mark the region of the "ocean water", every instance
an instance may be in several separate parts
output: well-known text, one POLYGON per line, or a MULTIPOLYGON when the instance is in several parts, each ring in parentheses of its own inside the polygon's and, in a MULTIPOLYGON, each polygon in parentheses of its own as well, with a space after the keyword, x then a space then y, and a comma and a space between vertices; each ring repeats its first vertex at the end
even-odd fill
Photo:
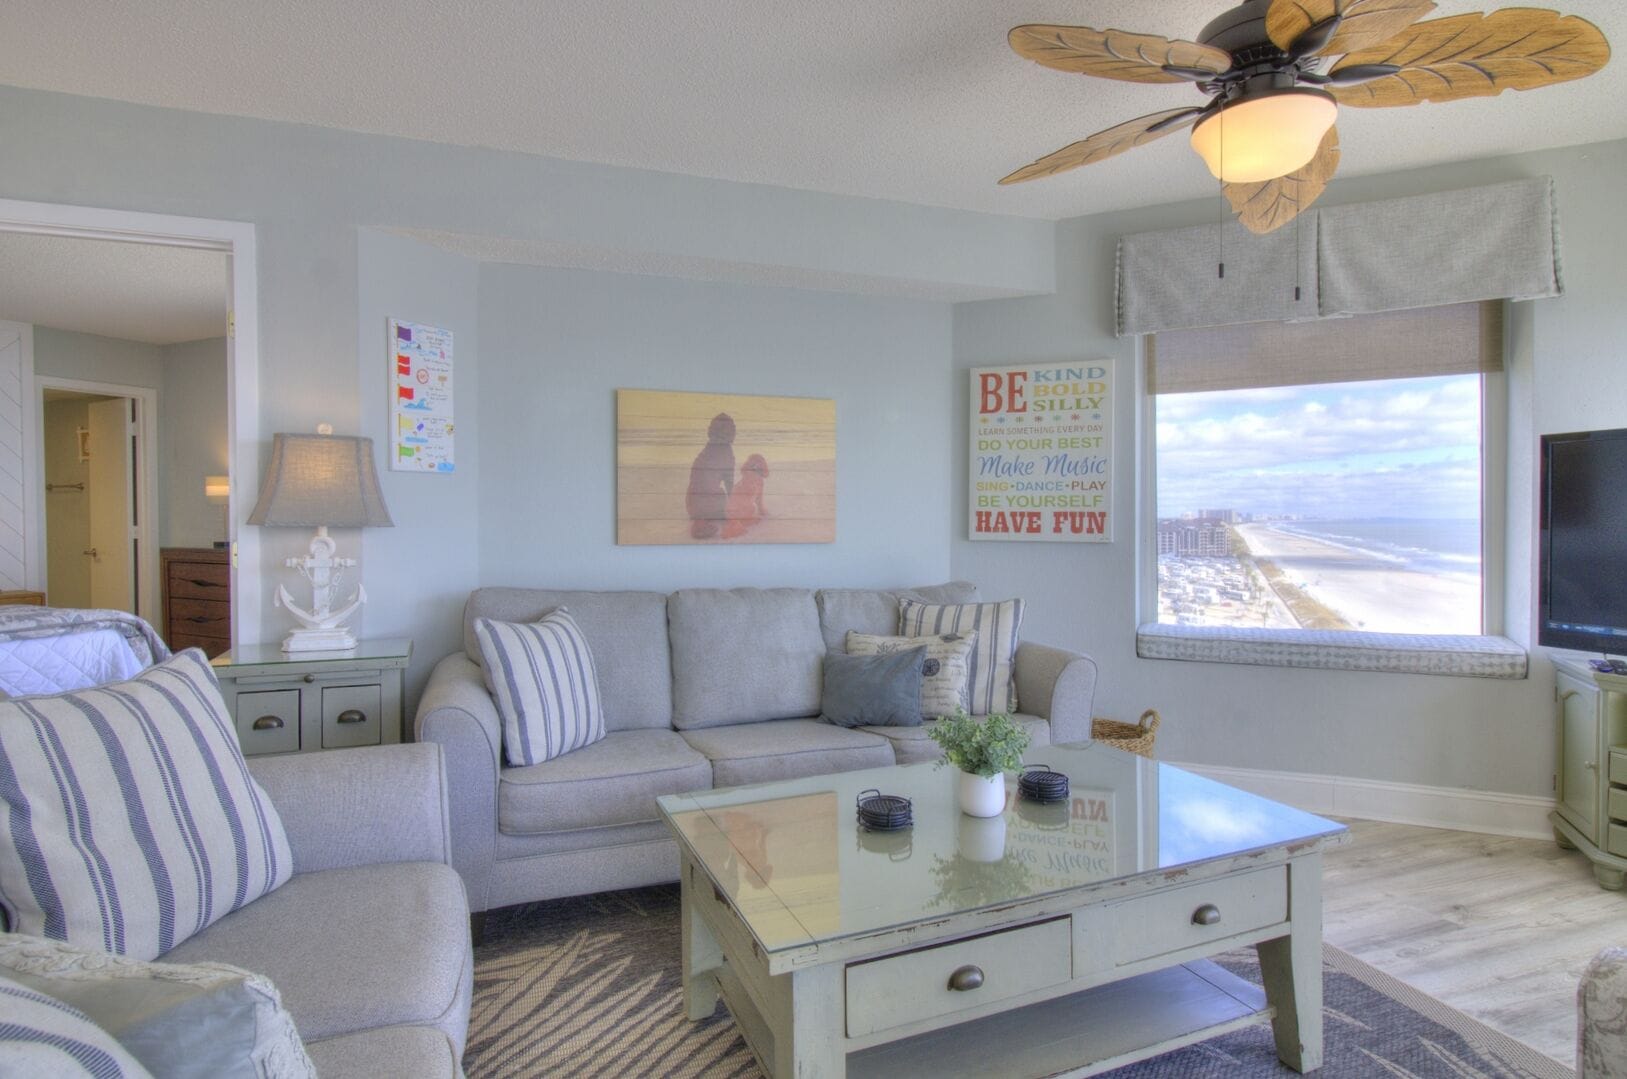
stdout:
POLYGON ((1378 519, 1275 522, 1273 528, 1348 548, 1401 567, 1429 574, 1458 574, 1478 577, 1481 569, 1481 528, 1478 519, 1376 518, 1378 519))

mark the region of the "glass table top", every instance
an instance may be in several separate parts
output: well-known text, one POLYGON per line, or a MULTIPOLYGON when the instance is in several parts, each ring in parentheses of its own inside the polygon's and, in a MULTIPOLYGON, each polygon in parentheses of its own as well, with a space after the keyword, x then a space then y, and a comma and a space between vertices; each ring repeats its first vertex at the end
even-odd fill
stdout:
POLYGON ((961 814, 956 798, 957 774, 954 768, 927 763, 660 797, 660 810, 681 841, 729 898, 765 950, 777 952, 1093 884, 1269 849, 1345 838, 1345 826, 1187 772, 1097 744, 1032 749, 1029 761, 1069 775, 1071 791, 1066 802, 1040 805, 1018 796, 1015 777, 1007 776, 1007 803, 1002 815, 982 820, 961 814), (914 826, 894 833, 865 830, 856 821, 856 797, 871 788, 912 799, 914 826))

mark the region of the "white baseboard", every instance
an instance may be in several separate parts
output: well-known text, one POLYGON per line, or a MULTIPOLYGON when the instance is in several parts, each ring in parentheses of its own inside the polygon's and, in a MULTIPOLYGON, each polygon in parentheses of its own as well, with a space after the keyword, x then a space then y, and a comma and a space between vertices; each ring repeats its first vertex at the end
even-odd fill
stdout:
POLYGON ((1180 763, 1181 768, 1316 814, 1546 840, 1553 833, 1546 816, 1554 805, 1552 799, 1523 795, 1426 786, 1346 777, 1180 763))

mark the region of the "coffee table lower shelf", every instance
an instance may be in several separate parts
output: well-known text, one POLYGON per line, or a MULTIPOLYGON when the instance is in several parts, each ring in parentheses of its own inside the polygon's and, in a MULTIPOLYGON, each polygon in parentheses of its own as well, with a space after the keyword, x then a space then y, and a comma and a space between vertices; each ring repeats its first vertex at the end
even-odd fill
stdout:
POLYGON ((1275 1014, 1260 988, 1207 960, 1199 960, 853 1053, 847 1058, 848 1079, 865 1079, 917 1074, 945 1077, 997 1076, 1006 1079, 1093 1075, 1148 1058, 1246 1026, 1268 1021, 1275 1014))
MULTIPOLYGON (((1272 1019, 1275 1014, 1262 989, 1207 960, 1199 960, 852 1053, 846 1059, 848 1079, 892 1079, 904 1075, 931 1075, 938 1079, 993 1077, 1000 1079, 1043 1079, 1094 1075, 1272 1019)), ((744 1005, 731 1011, 740 1031, 760 1063, 774 1059, 771 1035, 726 963, 715 972, 726 1000, 744 1005)))

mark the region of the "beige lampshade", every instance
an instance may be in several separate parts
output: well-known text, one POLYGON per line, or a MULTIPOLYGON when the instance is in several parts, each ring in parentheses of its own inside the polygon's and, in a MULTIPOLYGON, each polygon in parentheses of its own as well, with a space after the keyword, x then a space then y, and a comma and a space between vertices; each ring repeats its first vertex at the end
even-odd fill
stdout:
POLYGON ((371 439, 351 436, 316 435, 275 433, 271 459, 254 509, 248 520, 249 525, 305 527, 371 527, 394 526, 383 500, 374 463, 371 439))

